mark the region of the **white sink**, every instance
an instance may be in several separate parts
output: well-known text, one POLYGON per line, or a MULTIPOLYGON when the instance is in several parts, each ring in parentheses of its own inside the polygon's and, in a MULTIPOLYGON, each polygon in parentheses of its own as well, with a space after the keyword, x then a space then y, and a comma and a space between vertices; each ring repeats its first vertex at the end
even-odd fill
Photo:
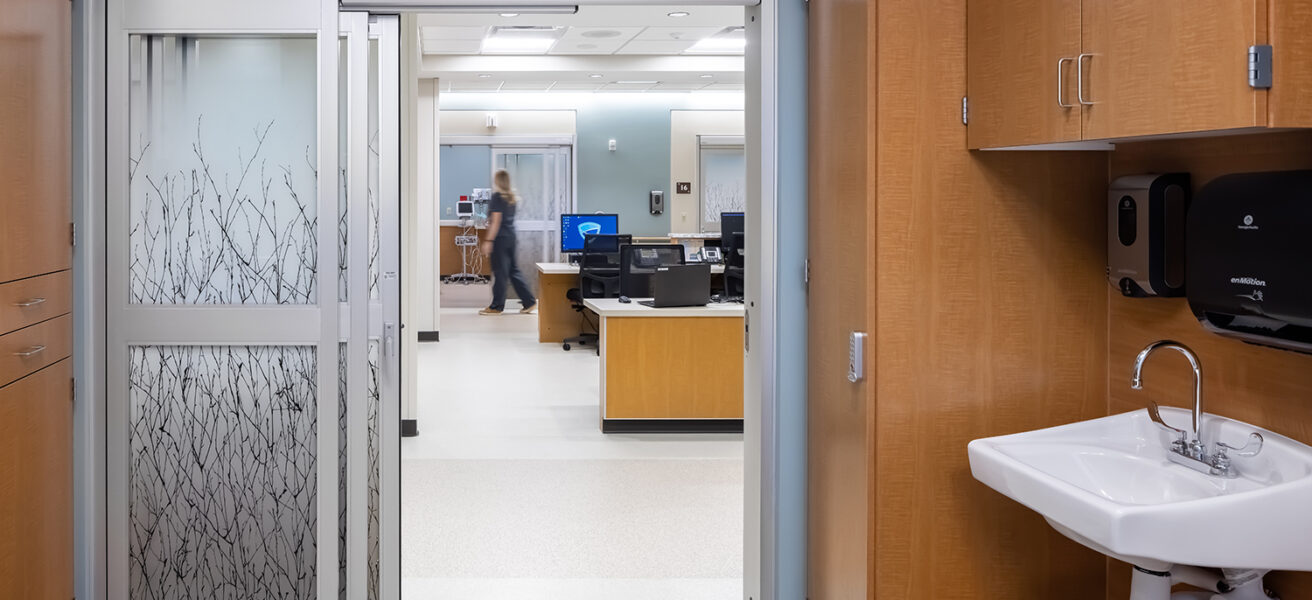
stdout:
MULTIPOLYGON (((1254 431, 1266 438, 1260 453, 1253 457, 1231 457, 1238 476, 1232 480, 1195 471, 1167 459, 1170 436, 1152 423, 1146 409, 1037 431, 974 440, 967 446, 973 477, 1044 516, 1059 531, 1086 546, 1143 568, 1164 571, 1174 564, 1209 567, 1312 571, 1312 447, 1241 422, 1209 414, 1203 419, 1202 437, 1209 445, 1218 441, 1239 445, 1254 431)), ((1191 412, 1163 407, 1161 417, 1170 424, 1187 429, 1191 412)))

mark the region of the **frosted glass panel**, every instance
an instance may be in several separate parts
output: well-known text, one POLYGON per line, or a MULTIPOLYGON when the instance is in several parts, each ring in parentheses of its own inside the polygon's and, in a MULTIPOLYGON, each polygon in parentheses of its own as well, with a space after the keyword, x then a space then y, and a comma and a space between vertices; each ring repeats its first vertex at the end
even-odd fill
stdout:
POLYGON ((129 584, 132 599, 251 598, 311 599, 315 597, 316 455, 316 352, 312 346, 138 346, 129 350, 129 584))
POLYGON ((700 196, 702 211, 702 232, 720 232, 720 212, 744 212, 746 202, 746 161, 744 148, 702 147, 700 151, 700 169, 699 173, 701 185, 700 196))
MULTIPOLYGON (((380 486, 380 420, 381 398, 379 380, 380 373, 379 369, 380 343, 376 340, 370 340, 368 346, 367 416, 368 432, 367 465, 369 491, 367 512, 368 530, 367 563, 368 580, 366 585, 369 600, 378 600, 380 588, 379 490, 380 486)), ((345 598, 347 582, 346 565, 347 541, 347 449, 348 395, 347 343, 340 343, 338 357, 339 439, 339 515, 338 519, 339 533, 339 597, 345 598)))
POLYGON ((130 302, 148 304, 311 304, 317 302, 316 274, 316 44, 314 39, 228 38, 135 35, 130 38, 129 283, 130 302))

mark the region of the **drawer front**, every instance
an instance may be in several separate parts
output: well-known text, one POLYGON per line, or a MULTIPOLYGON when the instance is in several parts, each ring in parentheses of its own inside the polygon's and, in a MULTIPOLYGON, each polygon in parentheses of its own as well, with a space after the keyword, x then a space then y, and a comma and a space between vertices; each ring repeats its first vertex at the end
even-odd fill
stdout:
POLYGON ((72 412, 70 381, 72 374, 71 360, 64 360, 0 389, 0 508, 0 530, 6 533, 0 537, 0 598, 67 599, 73 597, 72 412))
POLYGON ((0 284, 0 334, 5 334, 54 317, 70 313, 72 308, 72 278, 71 271, 66 271, 0 284))
POLYGON ((70 356, 72 343, 72 315, 65 315, 60 317, 0 336, 0 386, 6 385, 37 370, 70 356))

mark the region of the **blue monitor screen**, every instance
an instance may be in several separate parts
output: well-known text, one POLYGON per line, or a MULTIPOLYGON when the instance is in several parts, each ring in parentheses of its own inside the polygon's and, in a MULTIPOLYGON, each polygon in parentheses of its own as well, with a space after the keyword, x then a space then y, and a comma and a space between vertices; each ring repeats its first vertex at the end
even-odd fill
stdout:
POLYGON ((618 214, 561 214, 561 252, 582 252, 584 244, 584 236, 588 234, 618 234, 618 214))

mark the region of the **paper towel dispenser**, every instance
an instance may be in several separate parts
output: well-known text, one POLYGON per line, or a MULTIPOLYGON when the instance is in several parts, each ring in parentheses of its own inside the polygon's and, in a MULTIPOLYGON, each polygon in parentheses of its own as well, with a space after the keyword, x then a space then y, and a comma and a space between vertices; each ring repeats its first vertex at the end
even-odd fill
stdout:
POLYGON ((1312 170, 1236 174, 1217 177, 1196 194, 1189 213, 1186 240, 1187 299, 1194 314, 1207 330, 1253 343, 1312 353, 1312 170))

